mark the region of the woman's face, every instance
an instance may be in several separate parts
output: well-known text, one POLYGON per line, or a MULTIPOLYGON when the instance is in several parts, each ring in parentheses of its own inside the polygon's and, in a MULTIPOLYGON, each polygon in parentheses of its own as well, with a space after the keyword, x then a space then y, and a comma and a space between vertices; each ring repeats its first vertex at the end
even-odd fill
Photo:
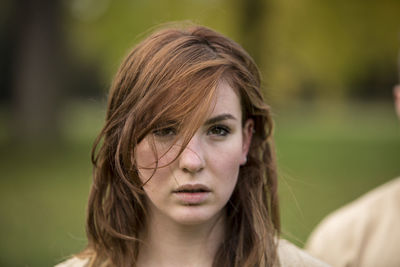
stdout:
POLYGON ((148 198, 152 218, 163 221, 167 220, 186 225, 203 223, 216 218, 221 214, 233 191, 237 182, 240 165, 245 164, 248 150, 251 140, 253 121, 248 119, 243 128, 240 100, 232 88, 227 83, 221 83, 217 90, 216 104, 202 126, 197 130, 187 146, 179 157, 171 163, 176 156, 180 149, 181 140, 171 146, 176 134, 175 128, 166 128, 155 131, 143 139, 136 148, 136 156, 140 179, 144 182, 152 178, 143 186, 148 198), (154 138, 155 143, 159 157, 158 167, 153 176, 156 160, 149 138, 154 138))

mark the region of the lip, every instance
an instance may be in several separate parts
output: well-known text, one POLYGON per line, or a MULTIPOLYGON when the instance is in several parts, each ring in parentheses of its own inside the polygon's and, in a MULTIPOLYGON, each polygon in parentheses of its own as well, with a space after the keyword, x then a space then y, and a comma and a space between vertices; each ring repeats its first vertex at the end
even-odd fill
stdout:
POLYGON ((180 186, 172 192, 177 197, 178 201, 185 205, 199 205, 206 201, 211 192, 210 188, 202 184, 187 184, 180 186))
POLYGON ((207 192, 211 192, 210 188, 202 184, 185 184, 180 186, 172 192, 175 193, 181 193, 189 191, 198 191, 207 192))

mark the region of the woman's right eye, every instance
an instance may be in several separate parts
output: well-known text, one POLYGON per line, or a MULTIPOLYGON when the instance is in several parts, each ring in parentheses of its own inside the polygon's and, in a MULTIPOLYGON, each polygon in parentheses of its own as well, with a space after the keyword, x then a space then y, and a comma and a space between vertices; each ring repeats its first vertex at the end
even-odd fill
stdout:
POLYGON ((153 134, 157 137, 167 137, 171 136, 176 135, 176 129, 172 127, 168 127, 159 129, 153 131, 153 134))

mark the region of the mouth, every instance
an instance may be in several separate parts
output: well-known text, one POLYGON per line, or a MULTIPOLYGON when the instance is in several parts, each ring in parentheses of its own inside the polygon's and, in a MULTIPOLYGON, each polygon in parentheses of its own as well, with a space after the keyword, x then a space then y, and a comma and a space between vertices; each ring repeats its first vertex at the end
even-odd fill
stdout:
POLYGON ((207 186, 199 184, 189 184, 178 187, 176 190, 172 191, 177 198, 180 203, 187 206, 193 206, 200 205, 206 202, 210 195, 211 191, 207 186))
POLYGON ((212 191, 206 186, 201 184, 187 184, 179 187, 175 190, 174 189, 173 193, 207 193, 212 191))

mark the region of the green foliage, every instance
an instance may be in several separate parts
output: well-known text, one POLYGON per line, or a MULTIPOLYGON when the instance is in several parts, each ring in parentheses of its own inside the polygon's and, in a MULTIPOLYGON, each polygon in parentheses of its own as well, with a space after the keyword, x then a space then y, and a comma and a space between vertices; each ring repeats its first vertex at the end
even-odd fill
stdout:
POLYGON ((82 58, 97 63, 107 83, 116 70, 120 61, 130 48, 155 27, 166 22, 175 21, 191 21, 209 26, 237 40, 254 56, 262 71, 270 99, 278 104, 290 98, 329 98, 342 99, 352 96, 370 98, 390 96, 390 88, 396 80, 396 59, 399 46, 400 26, 398 15, 400 11, 400 2, 396 0, 370 1, 327 1, 311 0, 295 1, 291 0, 251 1, 203 0, 199 1, 187 0, 114 1, 106 0, 96 1, 88 0, 82 1, 65 1, 66 25, 70 47, 82 58))
POLYGON ((264 72, 266 80, 273 96, 280 101, 285 101, 291 97, 326 97, 339 99, 350 95, 355 92, 357 96, 371 97, 382 96, 390 96, 391 87, 396 81, 396 67, 397 51, 399 47, 400 25, 398 18, 400 7, 400 2, 395 0, 375 1, 329 1, 307 0, 302 1, 280 0, 271 2, 271 17, 265 22, 268 29, 268 48, 263 59, 267 68, 264 72))
POLYGON ((101 2, 105 2, 106 8, 102 9, 98 14, 92 16, 93 10, 98 4, 96 1, 85 1, 91 3, 84 7, 75 7, 74 2, 80 2, 76 0, 67 5, 67 26, 70 44, 80 55, 88 60, 93 60, 99 62, 107 82, 116 71, 120 61, 128 52, 132 47, 156 27, 162 24, 176 21, 180 22, 189 21, 211 27, 230 36, 235 36, 235 11, 234 6, 230 5, 229 1, 223 0, 212 1, 208 0, 197 1, 189 0, 173 0, 165 1, 161 0, 115 1, 102 0, 101 2))

